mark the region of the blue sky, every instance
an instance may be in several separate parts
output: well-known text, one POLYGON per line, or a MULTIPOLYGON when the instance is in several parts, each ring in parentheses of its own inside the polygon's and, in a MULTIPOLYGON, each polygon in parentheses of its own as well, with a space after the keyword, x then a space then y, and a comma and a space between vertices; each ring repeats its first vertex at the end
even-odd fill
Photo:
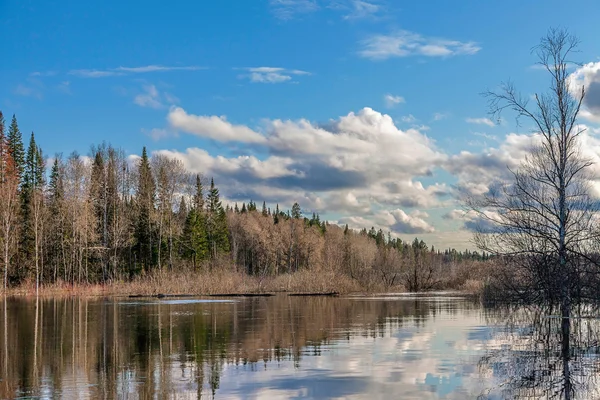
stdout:
MULTIPOLYGON (((377 226, 406 238, 419 236, 438 246, 468 247, 469 234, 458 211, 456 187, 481 185, 516 160, 529 126, 516 127, 509 115, 501 125, 492 126, 487 119, 486 101, 478 94, 510 77, 525 94, 546 89, 546 74, 532 67, 536 60, 529 51, 551 26, 564 26, 583 40, 577 58, 588 67, 577 71, 585 82, 595 82, 600 51, 597 23, 600 11, 595 1, 579 1, 576 6, 553 0, 534 2, 349 0, 259 0, 206 2, 108 1, 101 2, 0 0, 0 47, 4 56, 0 66, 0 109, 9 116, 15 113, 26 136, 32 130, 47 156, 76 150, 87 155, 91 144, 107 141, 131 154, 139 154, 142 147, 181 158, 190 170, 214 177, 227 200, 278 203, 287 208, 296 200, 309 212, 318 211, 328 219, 356 226, 377 226)), ((590 103, 586 123, 595 128, 594 103, 590 103)), ((590 133, 590 148, 597 143, 590 133)))

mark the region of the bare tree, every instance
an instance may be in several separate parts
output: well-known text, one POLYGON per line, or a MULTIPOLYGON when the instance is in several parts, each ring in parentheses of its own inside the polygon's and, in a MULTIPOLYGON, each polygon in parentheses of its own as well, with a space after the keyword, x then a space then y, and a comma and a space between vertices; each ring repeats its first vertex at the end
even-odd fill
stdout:
POLYGON ((515 112, 519 124, 523 118, 533 125, 532 150, 517 170, 511 170, 512 180, 494 183, 486 195, 468 198, 466 206, 480 217, 481 225, 473 240, 479 248, 503 258, 507 265, 500 277, 501 286, 514 292, 520 299, 560 304, 562 315, 568 319, 570 306, 589 297, 590 282, 597 281, 597 264, 592 249, 599 236, 594 224, 598 204, 591 198, 588 188, 589 177, 586 170, 592 163, 580 155, 579 138, 584 131, 576 121, 586 92, 583 87, 576 91, 570 86, 568 67, 573 63, 570 57, 576 50, 580 41, 565 30, 551 29, 533 50, 539 59, 539 63, 551 77, 550 89, 547 93, 535 96, 531 108, 529 97, 519 94, 512 83, 504 83, 498 92, 487 92, 491 114, 498 119, 504 110, 515 112))

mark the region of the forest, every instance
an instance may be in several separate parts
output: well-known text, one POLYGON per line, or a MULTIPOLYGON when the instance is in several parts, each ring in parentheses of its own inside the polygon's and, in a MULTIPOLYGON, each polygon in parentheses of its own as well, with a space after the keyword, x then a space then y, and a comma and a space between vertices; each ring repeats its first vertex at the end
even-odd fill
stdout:
POLYGON ((410 243, 373 228, 358 231, 321 220, 319 214, 304 215, 300 204, 294 203, 288 211, 278 205, 271 209, 264 201, 261 207, 251 200, 242 203, 223 204, 214 179, 188 173, 181 161, 158 154, 149 155, 144 146, 140 157, 127 156, 124 151, 109 144, 92 145, 87 156, 73 152, 66 156, 58 154, 50 158, 45 155, 32 132, 26 147, 15 114, 8 125, 0 111, 0 258, 3 291, 24 285, 37 288, 57 284, 77 285, 88 284, 110 285, 160 274, 162 279, 176 273, 235 274, 262 282, 269 278, 300 273, 309 274, 313 280, 338 278, 357 290, 388 290, 395 288, 414 292, 435 289, 479 287, 485 278, 490 257, 484 253, 435 248, 416 238, 410 243))

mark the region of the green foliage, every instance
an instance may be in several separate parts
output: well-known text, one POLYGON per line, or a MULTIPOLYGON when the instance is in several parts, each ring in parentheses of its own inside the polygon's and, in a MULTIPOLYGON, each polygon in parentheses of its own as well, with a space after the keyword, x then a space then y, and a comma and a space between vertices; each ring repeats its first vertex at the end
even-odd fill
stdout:
POLYGON ((153 235, 151 223, 151 214, 154 210, 155 194, 155 184, 146 150, 144 146, 138 168, 138 172, 136 194, 136 204, 137 218, 135 232, 136 254, 144 269, 148 271, 153 264, 153 235))
POLYGON ((206 230, 206 218, 203 211, 192 208, 188 214, 185 223, 182 237, 182 241, 184 245, 184 249, 183 254, 186 259, 197 261, 203 260, 208 258, 209 253, 208 238, 206 230))
POLYGON ((7 137, 8 145, 20 177, 23 172, 25 161, 25 154, 24 147, 22 139, 22 135, 19 129, 16 117, 13 113, 12 121, 9 128, 7 137))
POLYGON ((297 202, 295 202, 292 207, 291 213, 291 217, 295 219, 300 219, 302 216, 302 214, 300 206, 297 202))

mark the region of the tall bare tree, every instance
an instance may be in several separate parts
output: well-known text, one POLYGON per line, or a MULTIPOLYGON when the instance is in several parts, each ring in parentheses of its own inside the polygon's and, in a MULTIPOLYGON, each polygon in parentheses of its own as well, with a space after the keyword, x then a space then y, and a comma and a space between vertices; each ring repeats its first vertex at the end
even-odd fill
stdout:
POLYGON ((588 190, 590 161, 581 155, 579 138, 584 131, 577 121, 585 94, 585 88, 576 89, 570 86, 569 67, 574 62, 570 58, 577 49, 579 41, 565 30, 552 28, 533 51, 539 59, 538 64, 550 75, 550 87, 547 93, 534 95, 532 107, 530 97, 521 95, 511 83, 503 84, 498 92, 487 92, 491 114, 498 118, 504 110, 515 112, 518 124, 524 119, 533 125, 532 149, 517 170, 511 170, 512 180, 493 184, 488 193, 480 198, 469 198, 466 205, 481 218, 480 230, 475 234, 475 241, 479 248, 502 257, 507 262, 499 283, 526 301, 541 301, 560 305, 563 317, 568 318, 571 305, 591 298, 597 282, 598 262, 592 250, 599 237, 595 221, 598 207, 588 190))

